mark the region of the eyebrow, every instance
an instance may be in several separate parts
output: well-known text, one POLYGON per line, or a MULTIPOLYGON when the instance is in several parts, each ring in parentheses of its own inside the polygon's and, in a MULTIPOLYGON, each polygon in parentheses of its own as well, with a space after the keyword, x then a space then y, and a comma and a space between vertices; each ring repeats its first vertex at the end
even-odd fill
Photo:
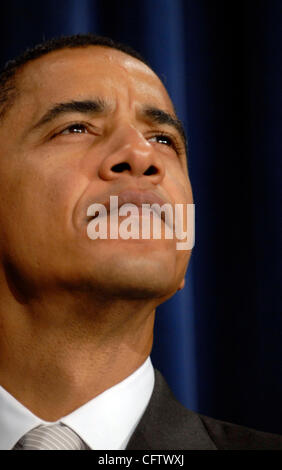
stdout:
MULTIPOLYGON (((96 99, 76 101, 78 100, 73 100, 66 102, 58 103, 52 106, 39 120, 32 128, 32 130, 38 129, 60 116, 69 113, 96 114, 101 114, 111 110, 112 108, 109 103, 101 98, 96 98, 96 99)), ((172 127, 177 131, 181 138, 186 149, 187 147, 187 140, 182 122, 175 116, 159 108, 150 106, 145 106, 140 114, 154 123, 168 125, 172 127)))
POLYGON ((100 98, 95 99, 79 101, 74 100, 67 102, 60 103, 56 104, 47 111, 33 127, 33 129, 37 129, 50 122, 61 115, 75 112, 79 113, 88 114, 101 114, 110 109, 110 105, 100 98))

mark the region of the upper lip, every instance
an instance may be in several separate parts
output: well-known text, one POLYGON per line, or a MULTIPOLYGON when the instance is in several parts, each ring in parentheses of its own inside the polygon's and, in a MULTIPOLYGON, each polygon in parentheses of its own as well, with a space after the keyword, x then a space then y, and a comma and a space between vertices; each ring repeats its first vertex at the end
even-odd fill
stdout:
MULTIPOLYGON (((110 209, 110 196, 118 196, 118 209, 123 205, 128 203, 136 205, 138 207, 142 207, 143 204, 147 204, 151 205, 153 204, 157 204, 161 206, 164 204, 169 203, 169 201, 165 200, 154 191, 152 190, 144 190, 142 191, 134 189, 126 189, 116 194, 112 194, 104 201, 99 203, 104 205, 108 213, 110 209)), ((161 215, 162 220, 164 220, 163 216, 163 212, 161 215)), ((94 219, 96 215, 93 217, 94 219)))

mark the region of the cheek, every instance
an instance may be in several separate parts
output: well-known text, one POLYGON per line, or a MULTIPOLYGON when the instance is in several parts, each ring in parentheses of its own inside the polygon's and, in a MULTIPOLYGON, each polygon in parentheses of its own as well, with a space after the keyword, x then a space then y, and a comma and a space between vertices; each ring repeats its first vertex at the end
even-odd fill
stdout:
POLYGON ((54 217, 66 217, 70 216, 74 208, 91 181, 90 175, 85 170, 83 164, 85 152, 79 152, 72 150, 61 152, 52 150, 49 155, 47 154, 43 155, 42 164, 40 168, 37 167, 33 169, 36 176, 41 187, 40 196, 40 203, 43 209, 45 207, 53 213, 54 217))
POLYGON ((175 233, 178 240, 177 245, 177 259, 179 268, 182 275, 185 271, 185 268, 189 262, 191 255, 191 249, 193 248, 195 233, 195 208, 194 204, 191 184, 187 171, 180 169, 174 166, 166 174, 165 188, 168 195, 173 199, 174 203, 179 205, 174 212, 175 233))
POLYGON ((191 256, 192 252, 191 250, 187 250, 185 251, 178 251, 177 254, 178 277, 178 279, 181 281, 181 283, 184 278, 191 256))
POLYGON ((69 226, 74 208, 88 184, 88 180, 73 169, 59 168, 42 177, 41 181, 42 183, 38 207, 41 213, 45 215, 44 219, 48 227, 50 227, 54 231, 63 230, 69 226))
POLYGON ((32 165, 27 165, 21 173, 20 177, 11 186, 9 193, 9 200, 12 201, 11 208, 9 215, 12 223, 16 220, 18 228, 20 225, 22 232, 28 236, 37 237, 41 240, 46 237, 63 235, 68 228, 72 214, 73 208, 81 194, 87 182, 86 178, 80 177, 74 169, 42 167, 37 169, 32 165))
POLYGON ((188 176, 187 170, 182 168, 180 165, 168 165, 167 167, 164 185, 168 193, 173 199, 177 203, 186 203, 190 204, 193 203, 192 187, 191 186, 190 180, 188 176))
POLYGON ((18 148, 11 153, 7 152, 1 162, 0 171, 0 192, 1 248, 10 247, 21 252, 54 243, 60 239, 65 240, 69 234, 73 209, 89 183, 88 179, 79 168, 79 159, 71 159, 71 154, 60 160, 59 165, 57 156, 47 152, 22 152, 18 148))

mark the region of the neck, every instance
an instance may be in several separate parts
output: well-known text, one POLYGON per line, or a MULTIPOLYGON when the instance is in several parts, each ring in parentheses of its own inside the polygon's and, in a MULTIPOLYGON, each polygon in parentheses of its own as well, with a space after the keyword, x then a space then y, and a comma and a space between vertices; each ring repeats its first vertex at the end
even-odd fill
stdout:
POLYGON ((87 292, 79 293, 57 291, 43 293, 24 304, 19 303, 13 296, 2 295, 0 303, 1 338, 0 343, 0 384, 17 399, 39 417, 48 421, 54 421, 68 414, 99 394, 123 380, 137 369, 146 359, 150 353, 153 339, 154 312, 156 305, 152 300, 128 300, 99 298, 87 292))

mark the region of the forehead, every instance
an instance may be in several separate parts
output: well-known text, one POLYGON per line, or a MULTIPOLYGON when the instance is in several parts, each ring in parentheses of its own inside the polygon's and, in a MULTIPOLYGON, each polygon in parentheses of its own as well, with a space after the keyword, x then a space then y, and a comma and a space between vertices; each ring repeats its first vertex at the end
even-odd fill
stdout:
POLYGON ((38 112, 50 104, 72 99, 82 98, 100 95, 115 103, 119 102, 132 105, 144 103, 159 107, 167 111, 174 112, 172 103, 164 86, 155 73, 144 63, 118 50, 97 46, 90 46, 84 48, 66 49, 52 52, 27 64, 19 74, 17 78, 17 87, 19 91, 19 101, 38 112))

